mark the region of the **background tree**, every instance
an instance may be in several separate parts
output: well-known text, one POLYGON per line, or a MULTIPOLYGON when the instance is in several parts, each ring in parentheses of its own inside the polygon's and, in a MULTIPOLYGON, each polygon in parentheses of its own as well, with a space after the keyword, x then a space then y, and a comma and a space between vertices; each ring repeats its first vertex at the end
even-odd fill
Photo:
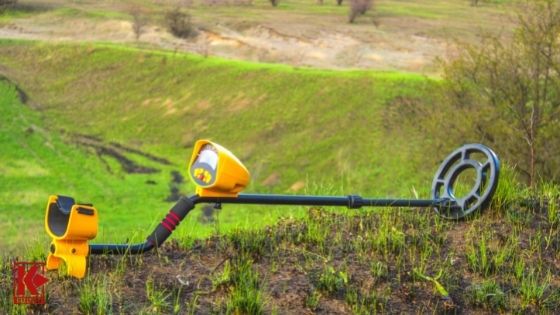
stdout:
POLYGON ((130 10, 130 14, 132 17, 132 29, 135 35, 135 40, 139 40, 140 36, 145 32, 145 28, 148 23, 147 17, 145 15, 139 7, 134 7, 130 10))
POLYGON ((0 0, 0 13, 5 10, 11 7, 15 6, 15 5, 17 2, 17 0, 0 0))
POLYGON ((498 37, 487 37, 481 46, 464 46, 461 55, 445 65, 444 74, 447 84, 446 88, 448 99, 455 108, 475 117, 479 136, 509 155, 511 161, 516 162, 531 186, 535 184, 539 174, 548 180, 560 180, 558 157, 560 146, 559 118, 560 102, 560 8, 555 0, 542 0, 529 3, 524 13, 519 15, 519 25, 510 41, 506 43, 498 37))

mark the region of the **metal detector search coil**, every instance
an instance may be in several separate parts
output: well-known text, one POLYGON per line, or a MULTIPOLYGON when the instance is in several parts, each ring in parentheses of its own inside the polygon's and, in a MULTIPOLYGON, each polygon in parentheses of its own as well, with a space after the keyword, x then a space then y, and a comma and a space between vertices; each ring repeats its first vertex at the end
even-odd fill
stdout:
POLYGON ((47 269, 57 269, 62 260, 67 263, 69 275, 80 278, 85 275, 86 261, 85 257, 89 254, 140 254, 161 246, 187 215, 198 203, 208 203, 218 205, 229 203, 244 204, 275 205, 342 206, 353 209, 364 207, 398 207, 433 208, 442 218, 458 220, 482 211, 489 206, 498 184, 500 165, 497 155, 489 148, 480 144, 468 144, 452 152, 443 162, 436 173, 432 184, 431 199, 388 199, 366 198, 357 195, 337 196, 280 195, 268 194, 240 194, 249 182, 250 176, 244 165, 227 149, 209 140, 198 140, 195 145, 188 167, 189 176, 196 186, 196 194, 189 197, 182 197, 169 211, 167 215, 143 243, 131 244, 90 244, 86 242, 95 237, 97 230, 97 210, 90 205, 77 205, 71 197, 51 196, 48 203, 45 224, 48 233, 53 239, 47 263, 47 269), (465 196, 456 196, 455 188, 459 176, 468 169, 475 169, 476 179, 473 186, 465 196))
POLYGON ((432 186, 432 198, 454 200, 458 207, 446 209, 441 209, 434 207, 435 212, 448 219, 459 219, 467 216, 479 209, 483 209, 488 206, 497 187, 500 165, 499 159, 494 152, 487 147, 480 144, 468 144, 456 150, 447 157, 441 165, 434 178, 432 186), (455 196, 454 188, 459 175, 468 169, 474 169, 476 173, 476 178, 475 183, 471 190, 464 196, 455 196))

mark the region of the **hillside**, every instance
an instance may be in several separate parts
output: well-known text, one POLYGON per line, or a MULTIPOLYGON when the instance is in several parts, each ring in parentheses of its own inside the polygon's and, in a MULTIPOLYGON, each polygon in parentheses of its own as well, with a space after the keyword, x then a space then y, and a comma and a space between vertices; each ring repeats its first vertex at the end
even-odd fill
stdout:
MULTIPOLYGON (((418 127, 413 106, 429 103, 438 82, 420 75, 388 72, 330 71, 292 68, 287 66, 263 65, 101 44, 49 44, 33 42, 3 41, 0 46, 0 63, 4 74, 16 83, 28 96, 25 115, 32 115, 35 122, 22 124, 20 133, 36 125, 48 135, 60 140, 65 161, 73 166, 45 170, 56 182, 74 178, 72 184, 54 185, 47 181, 24 202, 17 199, 3 200, 1 206, 9 216, 23 208, 32 215, 36 227, 47 197, 50 193, 65 193, 98 206, 109 222, 118 217, 124 226, 140 228, 154 223, 170 204, 165 202, 171 189, 184 194, 193 193, 193 186, 181 179, 187 158, 195 139, 209 138, 230 148, 252 171, 252 182, 246 191, 259 192, 342 194, 357 193, 368 195, 412 197, 416 192, 421 196, 427 196, 432 177, 441 159, 460 144, 450 136, 439 139, 427 135, 428 131, 418 127), (411 108, 410 123, 401 123, 405 117, 396 113, 411 108), (138 166, 147 166, 158 171, 133 170, 138 166)), ((247 224, 252 216, 267 217, 264 222, 273 222, 278 216, 296 214, 288 208, 264 209, 228 207, 221 218, 224 227, 247 224)), ((214 229, 208 226, 201 228, 207 236, 214 229)), ((105 227, 108 232, 118 228, 112 224, 105 227)), ((58 161, 56 155, 41 159, 58 161)), ((4 181, 8 191, 12 191, 10 182, 4 181)), ((461 141, 470 141, 466 135, 461 141)))
MULTIPOLYGON (((392 194, 406 192, 413 186, 423 186, 424 181, 430 179, 433 169, 419 170, 414 166, 424 163, 435 166, 439 163, 431 156, 419 154, 431 140, 411 126, 391 125, 391 107, 410 100, 430 104, 432 91, 438 83, 428 78, 413 74, 386 72, 343 72, 303 69, 272 65, 262 65, 195 56, 104 45, 56 45, 28 42, 4 42, 0 47, 0 62, 4 65, 5 73, 29 94, 34 108, 40 111, 46 121, 57 119, 54 129, 72 134, 84 134, 140 148, 150 153, 165 157, 178 166, 183 164, 195 139, 208 137, 228 147, 244 161, 253 174, 252 189, 287 190, 299 182, 305 182, 311 174, 311 181, 335 180, 342 185, 364 193, 392 194), (399 178, 398 186, 390 179, 399 178)), ((444 156, 458 144, 444 148, 429 148, 430 154, 444 156)))
POLYGON ((5 38, 63 42, 109 42, 228 58, 238 60, 264 62, 332 69, 364 69, 408 71, 423 73, 436 73, 440 71, 434 60, 454 53, 456 41, 477 42, 479 35, 487 33, 509 35, 515 23, 512 17, 519 9, 517 0, 482 0, 478 6, 471 6, 469 0, 389 0, 375 1, 372 9, 353 23, 348 23, 349 1, 345 0, 338 6, 335 0, 280 0, 277 7, 273 7, 268 0, 164 0, 157 1, 133 0, 114 1, 110 0, 86 1, 58 0, 19 0, 19 6, 0 16, 0 37, 5 38), (165 13, 179 6, 188 15, 193 34, 185 39, 173 37, 166 28, 165 13), (143 22, 141 34, 137 40, 132 29, 134 16, 143 22))

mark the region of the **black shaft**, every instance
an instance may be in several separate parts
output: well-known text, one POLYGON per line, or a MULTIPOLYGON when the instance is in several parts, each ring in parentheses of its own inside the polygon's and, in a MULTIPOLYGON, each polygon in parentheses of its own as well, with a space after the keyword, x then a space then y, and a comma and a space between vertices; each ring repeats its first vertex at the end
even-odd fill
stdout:
POLYGON ((198 197, 195 202, 198 203, 221 203, 244 204, 257 204, 280 205, 301 205, 308 206, 312 205, 319 206, 344 206, 352 209, 359 208, 363 206, 382 207, 431 207, 440 206, 448 200, 434 200, 380 199, 364 199, 359 196, 315 196, 293 195, 270 195, 248 194, 240 194, 236 197, 198 197))

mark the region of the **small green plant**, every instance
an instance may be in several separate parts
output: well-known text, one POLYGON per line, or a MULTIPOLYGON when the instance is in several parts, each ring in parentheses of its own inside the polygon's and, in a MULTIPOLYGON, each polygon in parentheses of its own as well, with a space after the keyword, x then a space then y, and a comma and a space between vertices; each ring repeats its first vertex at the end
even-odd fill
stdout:
POLYGON ((382 216, 382 222, 376 234, 374 235, 372 240, 374 249, 381 253, 387 254, 392 253, 396 254, 400 252, 404 249, 406 244, 405 239, 405 235, 399 228, 399 224, 395 225, 393 221, 387 213, 382 216))
POLYGON ((308 220, 306 227, 307 227, 306 232, 304 238, 305 242, 309 243, 316 246, 322 250, 323 248, 329 232, 329 226, 322 222, 318 222, 314 220, 308 220))
POLYGON ((514 231, 507 240, 506 243, 499 247, 495 250, 491 250, 488 245, 490 237, 483 232, 478 241, 474 241, 467 247, 466 256, 468 264, 471 270, 478 273, 483 276, 487 276, 505 269, 510 265, 510 261, 514 254, 520 237, 514 231))
POLYGON ((473 305, 482 307, 491 310, 503 310, 506 306, 507 299, 505 294, 501 288, 496 282, 492 280, 488 280, 483 282, 479 284, 473 284, 467 288, 467 299, 469 303, 473 305))
POLYGON ((307 297, 305 301, 305 306, 309 308, 310 310, 315 311, 317 308, 320 302, 321 297, 321 293, 317 290, 313 289, 312 291, 307 297))
POLYGON ((181 309, 180 303, 181 301, 181 288, 180 286, 178 290, 175 290, 175 294, 174 292, 175 297, 173 305, 173 314, 179 314, 179 313, 181 309))
POLYGON ((434 287, 439 294, 444 298, 449 298, 449 294, 447 290, 445 288, 439 281, 443 274, 443 269, 440 270, 437 276, 433 277, 425 275, 418 270, 418 269, 414 268, 413 271, 414 275, 420 279, 431 282, 433 283, 434 287))
POLYGON ((198 302, 199 296, 196 292, 191 299, 190 302, 186 302, 186 313, 190 315, 194 315, 196 313, 198 302))
POLYGON ((149 278, 146 282, 146 296, 150 304, 150 311, 158 314, 167 312, 170 307, 170 303, 168 300, 171 295, 170 293, 163 289, 157 289, 152 278, 149 278))
POLYGON ((487 275, 490 269, 490 265, 488 256, 487 251, 486 240, 483 235, 478 244, 472 244, 467 250, 467 260, 469 265, 472 270, 484 274, 482 275, 487 275))
POLYGON ((377 278, 378 279, 385 279, 388 274, 388 265, 380 261, 375 261, 377 262, 372 262, 370 265, 370 271, 373 277, 377 278))
POLYGON ((515 277, 518 281, 521 281, 522 280, 525 273, 525 264, 523 260, 521 259, 517 259, 514 264, 513 272, 515 277))
POLYGON ((225 284, 226 284, 230 283, 231 277, 231 268, 230 261, 226 260, 225 264, 224 262, 224 267, 222 272, 214 277, 212 280, 212 284, 214 289, 215 289, 225 284))
POLYGON ((383 313, 385 303, 384 299, 380 298, 375 291, 370 292, 363 294, 356 290, 349 290, 347 297, 346 302, 350 305, 352 313, 356 315, 365 315, 376 314, 379 312, 383 313))
POLYGON ((560 218, 558 204, 560 196, 560 186, 553 183, 548 182, 544 182, 539 185, 538 190, 538 194, 543 201, 542 203, 546 204, 547 216, 547 220, 550 225, 556 225, 560 222, 560 218))
POLYGON ((252 265, 252 261, 246 257, 238 257, 233 263, 231 267, 230 278, 230 294, 226 303, 226 314, 263 314, 264 310, 264 299, 261 291, 261 287, 258 273, 253 270, 252 265))
POLYGON ((343 271, 335 270, 335 268, 331 266, 327 266, 322 272, 319 278, 317 286, 320 290, 330 294, 334 294, 339 293, 344 291, 348 284, 349 278, 347 272, 343 271))
POLYGON ((550 284, 551 278, 549 273, 544 279, 540 280, 536 273, 534 269, 532 269, 524 275, 522 279, 520 284, 519 291, 521 295, 521 303, 523 308, 533 305, 540 306, 544 301, 544 295, 550 284))
POLYGON ((257 259, 272 249, 271 239, 266 232, 261 230, 257 231, 235 230, 230 234, 229 239, 235 250, 242 255, 248 255, 253 258, 257 259))
POLYGON ((105 276, 104 278, 97 280, 90 278, 83 280, 79 292, 79 305, 78 303, 79 310, 85 314, 95 314, 100 315, 112 313, 112 297, 109 285, 108 280, 105 276))

